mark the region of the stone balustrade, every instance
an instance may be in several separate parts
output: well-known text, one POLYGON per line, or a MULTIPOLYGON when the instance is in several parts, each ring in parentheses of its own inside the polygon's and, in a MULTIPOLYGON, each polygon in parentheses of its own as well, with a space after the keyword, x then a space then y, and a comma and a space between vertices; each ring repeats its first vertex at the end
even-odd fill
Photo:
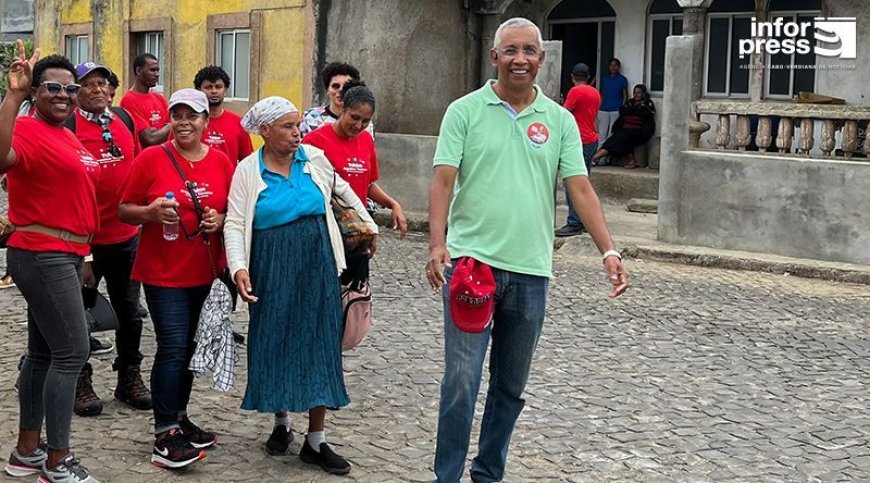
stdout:
POLYGON ((694 103, 697 118, 690 123, 691 148, 699 148, 699 136, 711 126, 700 121, 700 115, 716 115, 715 140, 716 149, 743 151, 757 147, 758 151, 817 156, 819 151, 826 157, 870 161, 870 136, 866 135, 870 118, 870 107, 841 105, 807 104, 771 101, 758 102, 702 99, 694 103), (757 117, 756 130, 752 132, 752 120, 757 117), (837 131, 841 131, 837 147, 837 131))

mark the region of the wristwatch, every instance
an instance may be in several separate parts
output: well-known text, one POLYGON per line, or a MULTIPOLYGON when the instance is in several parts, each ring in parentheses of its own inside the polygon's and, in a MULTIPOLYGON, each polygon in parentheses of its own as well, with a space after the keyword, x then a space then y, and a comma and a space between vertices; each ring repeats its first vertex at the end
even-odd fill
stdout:
POLYGON ((622 256, 620 252, 611 249, 604 252, 601 259, 605 260, 609 257, 614 256, 621 260, 622 260, 622 256))

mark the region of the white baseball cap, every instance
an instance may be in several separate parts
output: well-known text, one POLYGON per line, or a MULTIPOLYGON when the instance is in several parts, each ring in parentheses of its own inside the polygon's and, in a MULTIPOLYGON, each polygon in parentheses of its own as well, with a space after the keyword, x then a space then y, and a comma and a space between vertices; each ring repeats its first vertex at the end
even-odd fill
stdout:
POLYGON ((186 88, 175 91, 172 95, 169 102, 169 108, 170 110, 177 105, 186 105, 196 112, 200 113, 208 111, 208 100, 205 94, 201 91, 191 88, 186 88))

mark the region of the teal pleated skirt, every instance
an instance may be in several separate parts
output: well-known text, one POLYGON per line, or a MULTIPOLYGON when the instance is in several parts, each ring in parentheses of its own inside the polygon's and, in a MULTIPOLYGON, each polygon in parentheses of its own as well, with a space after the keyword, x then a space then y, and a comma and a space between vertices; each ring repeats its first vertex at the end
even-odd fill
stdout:
POLYGON ((272 413, 284 411, 298 412, 321 406, 336 408, 346 406, 349 402, 343 378, 341 346, 342 329, 340 291, 337 270, 324 217, 309 216, 275 228, 254 231, 252 237, 250 272, 253 292, 260 299, 250 306, 250 320, 248 336, 248 383, 241 409, 272 413))

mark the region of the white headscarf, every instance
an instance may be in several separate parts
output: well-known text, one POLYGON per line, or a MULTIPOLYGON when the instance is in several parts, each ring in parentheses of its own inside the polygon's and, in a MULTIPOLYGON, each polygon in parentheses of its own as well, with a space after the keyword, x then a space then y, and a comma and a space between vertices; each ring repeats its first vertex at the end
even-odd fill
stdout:
POLYGON ((254 104, 241 120, 242 127, 248 132, 252 134, 260 134, 260 127, 271 124, 285 115, 290 113, 299 112, 293 103, 285 98, 278 96, 271 96, 263 99, 254 104))

